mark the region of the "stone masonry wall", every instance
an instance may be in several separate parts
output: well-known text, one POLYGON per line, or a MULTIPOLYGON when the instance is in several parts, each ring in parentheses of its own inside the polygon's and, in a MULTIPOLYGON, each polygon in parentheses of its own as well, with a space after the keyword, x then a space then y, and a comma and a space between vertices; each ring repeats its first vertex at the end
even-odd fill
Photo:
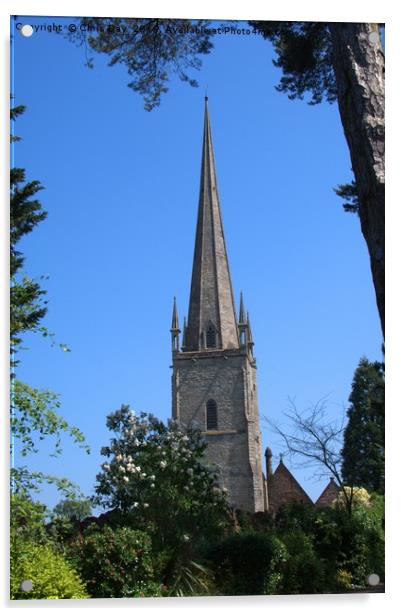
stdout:
POLYGON ((175 353, 173 359, 172 387, 173 391, 173 416, 185 425, 194 424, 204 431, 208 446, 206 451, 207 459, 220 469, 220 485, 228 490, 229 502, 235 507, 249 511, 257 511, 264 510, 263 488, 261 461, 261 443, 256 391, 256 373, 245 352, 238 350, 214 350, 194 353, 175 353), (206 404, 209 399, 213 399, 217 402, 218 429, 206 431, 206 404))

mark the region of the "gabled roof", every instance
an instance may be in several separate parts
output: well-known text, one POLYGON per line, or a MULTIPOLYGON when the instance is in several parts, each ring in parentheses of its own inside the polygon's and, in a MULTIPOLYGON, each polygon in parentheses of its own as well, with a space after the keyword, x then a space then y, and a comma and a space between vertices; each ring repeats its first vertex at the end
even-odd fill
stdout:
POLYGON ((315 504, 316 507, 323 507, 332 506, 333 502, 337 500, 340 489, 338 485, 335 482, 333 478, 331 478, 328 484, 321 494, 317 500, 315 504))
POLYGON ((301 502, 305 504, 313 505, 313 502, 299 483, 281 460, 274 473, 268 480, 268 489, 269 511, 276 513, 282 505, 292 502, 301 502))

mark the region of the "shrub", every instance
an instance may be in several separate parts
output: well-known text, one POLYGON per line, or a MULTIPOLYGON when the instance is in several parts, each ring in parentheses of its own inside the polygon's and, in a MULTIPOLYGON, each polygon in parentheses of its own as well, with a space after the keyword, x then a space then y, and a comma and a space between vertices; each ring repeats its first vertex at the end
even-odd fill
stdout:
POLYGON ((90 524, 84 530, 82 535, 70 544, 69 548, 70 558, 85 581, 90 595, 97 598, 112 598, 142 596, 154 596, 155 590, 153 583, 153 570, 151 558, 151 543, 150 538, 146 533, 126 527, 117 528, 113 529, 106 525, 102 527, 96 524, 90 524))
POLYGON ((252 595, 273 594, 277 591, 281 579, 279 571, 280 564, 286 557, 286 552, 284 546, 275 536, 251 531, 233 535, 214 547, 209 553, 209 557, 215 572, 217 586, 222 595, 252 595))
POLYGON ((169 587, 173 586, 194 560, 198 561, 207 541, 219 540, 228 524, 228 508, 224 491, 219 487, 216 472, 207 465, 205 458, 206 443, 198 429, 184 429, 172 420, 166 425, 155 417, 143 412, 137 414, 124 404, 120 409, 107 416, 107 426, 114 434, 109 446, 101 448, 106 460, 97 476, 96 493, 96 505, 119 510, 127 522, 123 524, 143 531, 151 537, 153 552, 160 580, 169 587))
POLYGON ((284 563, 283 561, 280 567, 281 577, 280 592, 283 594, 308 594, 324 592, 327 588, 327 581, 325 575, 325 569, 323 561, 317 556, 313 542, 313 538, 305 533, 301 530, 293 530, 285 534, 279 535, 286 548, 288 555, 284 563))
POLYGON ((79 599, 88 597, 84 585, 79 576, 63 556, 55 553, 50 545, 40 545, 21 539, 11 538, 10 585, 10 599, 79 599), (33 586, 31 592, 24 592, 21 588, 22 581, 31 581, 33 586))

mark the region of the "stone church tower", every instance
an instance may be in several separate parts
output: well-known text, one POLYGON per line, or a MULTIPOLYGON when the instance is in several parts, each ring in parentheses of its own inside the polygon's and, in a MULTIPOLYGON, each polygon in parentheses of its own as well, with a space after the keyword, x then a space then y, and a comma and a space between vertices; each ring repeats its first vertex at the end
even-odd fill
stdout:
POLYGON ((199 206, 188 316, 188 322, 184 321, 182 341, 180 346, 180 329, 175 298, 171 330, 173 361, 172 390, 173 404, 173 417, 183 425, 195 425, 200 427, 207 442, 206 457, 219 468, 220 486, 227 489, 229 502, 232 506, 250 512, 267 510, 266 483, 263 476, 261 462, 261 439, 256 381, 256 366, 250 322, 241 294, 239 317, 237 321, 221 216, 207 99, 206 96, 199 206))

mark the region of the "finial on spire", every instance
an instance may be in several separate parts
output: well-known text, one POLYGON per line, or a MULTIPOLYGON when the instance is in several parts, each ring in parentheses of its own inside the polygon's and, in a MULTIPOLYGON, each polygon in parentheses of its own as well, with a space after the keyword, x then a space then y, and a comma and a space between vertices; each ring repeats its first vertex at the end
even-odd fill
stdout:
POLYGON ((248 344, 254 345, 253 340, 251 326, 249 315, 249 312, 247 312, 247 316, 248 334, 248 344))
POLYGON ((239 324, 244 324, 246 323, 245 314, 245 309, 244 307, 243 294, 241 290, 240 297, 240 303, 239 320, 239 324))
POLYGON ((174 297, 173 307, 172 322, 170 331, 171 333, 172 347, 172 351, 179 351, 179 335, 181 331, 179 327, 179 323, 178 314, 176 303, 176 297, 174 297))
POLYGON ((184 315, 183 324, 183 329, 182 344, 182 348, 185 349, 186 345, 186 337, 187 323, 186 318, 184 315))
POLYGON ((205 101, 208 101, 208 84, 206 84, 205 89, 205 101))
POLYGON ((179 328, 179 324, 178 313, 176 303, 176 298, 174 295, 173 306, 173 311, 172 318, 171 331, 180 331, 179 328))

